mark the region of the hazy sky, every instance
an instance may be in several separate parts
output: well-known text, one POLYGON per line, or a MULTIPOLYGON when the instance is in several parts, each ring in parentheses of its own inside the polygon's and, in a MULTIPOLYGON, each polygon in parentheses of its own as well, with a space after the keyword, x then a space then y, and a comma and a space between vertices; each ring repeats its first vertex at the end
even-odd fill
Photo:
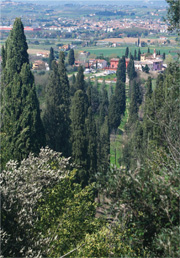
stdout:
POLYGON ((14 1, 26 3, 24 2, 33 2, 38 4, 53 5, 69 3, 78 3, 82 5, 84 3, 91 5, 100 4, 100 5, 104 4, 129 5, 137 4, 138 5, 152 5, 156 6, 163 5, 167 5, 166 0, 37 0, 12 0, 14 1))

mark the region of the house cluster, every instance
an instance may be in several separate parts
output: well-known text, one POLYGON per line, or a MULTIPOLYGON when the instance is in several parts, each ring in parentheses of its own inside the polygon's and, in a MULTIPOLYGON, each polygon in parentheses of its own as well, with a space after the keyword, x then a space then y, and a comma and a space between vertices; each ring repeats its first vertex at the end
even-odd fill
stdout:
POLYGON ((58 18, 58 20, 54 21, 54 25, 46 27, 46 24, 43 24, 43 29, 48 30, 52 30, 71 33, 80 30, 102 31, 107 32, 112 32, 117 29, 124 29, 136 27, 152 31, 167 32, 167 25, 160 19, 152 19, 150 18, 145 21, 143 20, 139 17, 135 18, 137 19, 128 18, 116 19, 112 19, 105 21, 94 21, 96 20, 90 18, 84 19, 75 19, 63 18, 58 18), (71 27, 66 25, 71 24, 71 27))
POLYGON ((85 68, 90 69, 106 69, 107 65, 107 61, 102 59, 89 59, 89 60, 85 62, 81 61, 75 61, 75 66, 78 66, 83 65, 85 68))
POLYGON ((154 48, 154 53, 151 55, 145 54, 141 54, 141 60, 139 61, 134 61, 134 65, 136 69, 142 71, 142 67, 148 66, 150 71, 160 71, 164 68, 163 66, 163 62, 162 55, 158 55, 157 56, 156 51, 154 48))

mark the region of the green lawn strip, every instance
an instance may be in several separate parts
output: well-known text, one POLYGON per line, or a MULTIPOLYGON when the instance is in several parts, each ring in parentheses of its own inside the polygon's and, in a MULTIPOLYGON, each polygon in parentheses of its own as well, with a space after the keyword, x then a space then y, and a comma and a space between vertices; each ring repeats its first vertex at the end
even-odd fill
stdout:
MULTIPOLYGON (((120 57, 125 54, 126 47, 125 46, 113 48, 107 47, 100 47, 96 46, 98 47, 80 48, 78 50, 90 52, 90 54, 94 54, 97 56, 103 55, 105 57, 113 57, 118 56, 120 57)), ((166 55, 170 54, 172 55, 176 55, 176 52, 173 52, 180 50, 180 48, 176 46, 163 46, 151 45, 150 47, 149 45, 150 52, 153 53, 155 48, 157 52, 158 51, 160 50, 161 54, 165 53, 166 55)), ((129 52, 130 50, 131 54, 134 54, 135 48, 137 52, 139 48, 135 46, 131 46, 127 45, 129 48, 129 52)), ((140 47, 141 53, 147 53, 147 51, 148 47, 140 47)))
MULTIPOLYGON (((117 131, 117 135, 115 136, 111 135, 110 150, 110 162, 112 165, 116 165, 117 167, 121 167, 120 166, 118 161, 122 154, 122 138, 125 125, 127 123, 129 114, 129 103, 130 101, 128 96, 127 95, 126 102, 126 109, 125 114, 122 118, 121 123, 117 131)), ((128 91, 128 87, 126 84, 126 88, 128 91)))

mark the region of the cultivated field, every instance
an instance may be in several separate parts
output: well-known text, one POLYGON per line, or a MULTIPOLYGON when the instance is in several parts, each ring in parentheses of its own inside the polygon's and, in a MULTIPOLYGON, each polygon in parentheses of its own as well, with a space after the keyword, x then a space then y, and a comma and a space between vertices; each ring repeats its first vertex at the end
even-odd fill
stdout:
POLYGON ((29 50, 28 48, 28 53, 33 55, 34 54, 41 53, 45 54, 49 54, 49 51, 48 50, 40 49, 34 49, 30 48, 29 50))
MULTIPOLYGON (((119 43, 132 43, 132 44, 138 41, 138 38, 125 37, 123 38, 109 38, 101 40, 98 41, 103 42, 119 43)), ((148 42, 153 43, 153 42, 157 43, 156 42, 160 43, 164 42, 164 40, 159 38, 154 39, 150 38, 142 38, 139 40, 146 42, 146 43, 148 42)), ((171 39, 171 43, 173 43, 174 45, 175 42, 176 41, 171 39)))

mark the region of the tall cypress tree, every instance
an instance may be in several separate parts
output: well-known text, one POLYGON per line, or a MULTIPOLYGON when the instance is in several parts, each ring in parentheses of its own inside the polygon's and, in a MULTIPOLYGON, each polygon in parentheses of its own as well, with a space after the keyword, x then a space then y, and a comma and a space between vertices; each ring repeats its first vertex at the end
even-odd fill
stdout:
POLYGON ((52 69, 52 62, 54 59, 54 50, 51 46, 50 50, 49 59, 49 67, 51 71, 52 69))
POLYGON ((88 103, 88 98, 86 92, 86 83, 84 79, 84 74, 83 67, 81 66, 79 66, 78 71, 76 78, 75 88, 76 92, 78 90, 82 90, 84 93, 85 103, 84 101, 85 109, 85 115, 87 115, 88 103))
POLYGON ((126 46, 125 57, 128 58, 129 54, 129 48, 127 47, 126 46))
POLYGON ((131 97, 130 101, 129 114, 129 123, 132 124, 136 122, 138 118, 138 107, 137 92, 136 86, 137 86, 136 82, 133 82, 132 86, 131 97))
POLYGON ((4 46, 2 46, 1 54, 2 58, 2 64, 1 62, 2 68, 3 69, 4 69, 6 64, 6 52, 4 46))
POLYGON ((30 152, 38 154, 40 147, 45 145, 45 138, 44 129, 41 121, 40 114, 39 103, 36 94, 34 82, 34 78, 30 70, 27 50, 28 48, 21 19, 17 18, 14 23, 13 27, 7 40, 3 58, 4 65, 2 75, 2 122, 1 131, 2 139, 1 143, 2 147, 2 162, 3 166, 9 159, 14 159, 21 160, 27 157, 30 152))
POLYGON ((61 147, 62 143, 61 141, 62 137, 62 125, 63 121, 62 117, 62 113, 60 109, 62 95, 61 91, 59 74, 58 73, 58 68, 57 64, 54 60, 52 63, 52 69, 51 73, 49 77, 49 80, 46 92, 46 101, 45 108, 43 116, 43 121, 46 133, 47 143, 50 148, 56 151, 62 151, 61 147))
POLYGON ((138 54, 138 61, 142 60, 141 59, 141 52, 139 47, 138 54))
POLYGON ((119 61, 117 70, 116 74, 117 76, 117 80, 120 80, 125 83, 126 81, 126 67, 125 56, 123 56, 119 61))
POLYGON ((126 106, 125 86, 125 84, 121 81, 117 81, 116 86, 115 93, 111 98, 109 108, 109 115, 108 113, 109 119, 109 124, 111 129, 115 129, 116 130, 120 124, 121 120, 121 116, 124 114, 126 106))
POLYGON ((135 48, 134 55, 134 60, 137 60, 137 52, 135 48))
POLYGON ((147 89, 146 90, 146 99, 147 97, 151 98, 153 90, 152 92, 152 80, 150 76, 149 75, 148 80, 146 84, 147 89))
POLYGON ((129 80, 133 80, 137 75, 136 70, 135 72, 134 62, 131 58, 130 60, 127 68, 127 72, 128 74, 129 80))
POLYGON ((102 172, 106 173, 109 167, 110 162, 109 158, 110 154, 110 131, 108 118, 106 115, 103 125, 99 126, 101 125, 97 124, 98 129, 97 132, 98 143, 97 144, 97 163, 98 171, 102 171, 102 172))
POLYGON ((64 156, 68 156, 71 154, 70 143, 70 102, 69 83, 64 63, 64 53, 60 52, 59 62, 58 66, 54 60, 52 63, 52 71, 50 75, 48 88, 46 94, 46 107, 44 113, 43 119, 46 130, 47 144, 48 142, 49 147, 56 151, 62 152, 64 156))
POLYGON ((76 78, 76 82, 75 86, 76 90, 82 90, 84 92, 86 91, 85 87, 84 74, 83 67, 81 66, 78 67, 78 72, 76 78))
POLYGON ((68 59, 68 64, 70 65, 74 65, 75 59, 74 54, 74 50, 72 49, 70 49, 68 59))
POLYGON ((87 146, 87 170, 88 168, 90 178, 93 178, 97 170, 97 140, 96 129, 96 125, 93 116, 92 112, 92 108, 90 106, 88 109, 88 114, 86 120, 86 128, 87 146))
POLYGON ((80 166, 81 169, 78 170, 78 179, 84 183, 85 185, 89 179, 89 175, 87 169, 87 141, 85 123, 86 114, 85 109, 85 95, 83 91, 81 90, 77 90, 74 96, 72 101, 71 114, 71 134, 72 152, 72 156, 73 160, 76 164, 80 166))
POLYGON ((106 88, 104 87, 106 86, 102 87, 100 94, 100 99, 99 114, 99 121, 101 126, 104 122, 105 118, 108 114, 108 109, 109 103, 108 98, 108 94, 106 88))

